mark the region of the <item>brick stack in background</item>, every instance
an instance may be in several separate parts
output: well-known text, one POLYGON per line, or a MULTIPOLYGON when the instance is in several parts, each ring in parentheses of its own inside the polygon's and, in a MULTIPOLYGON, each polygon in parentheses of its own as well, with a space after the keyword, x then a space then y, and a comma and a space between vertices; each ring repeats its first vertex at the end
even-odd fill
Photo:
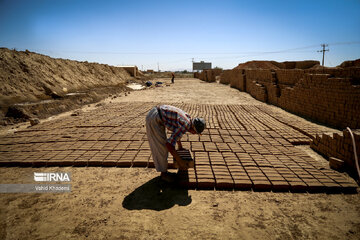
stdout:
POLYGON ((208 70, 204 70, 200 73, 198 73, 194 74, 194 77, 196 77, 200 79, 201 80, 208 82, 214 82, 216 81, 216 77, 221 75, 222 71, 222 69, 212 69, 208 70))
POLYGON ((233 70, 226 70, 222 72, 220 76, 220 83, 225 84, 230 84, 230 78, 232 71, 233 70))
MULTIPOLYGON (((304 61, 300 62, 285 62, 280 64, 285 65, 284 69, 246 69, 236 68, 224 71, 221 75, 220 83, 230 83, 230 86, 249 93, 255 98, 261 101, 268 102, 296 114, 319 122, 338 129, 344 129, 348 127, 355 129, 360 129, 360 67, 339 68, 323 68, 319 66, 309 69, 305 69, 309 66, 311 66, 317 61, 304 61), (304 69, 291 69, 296 67, 304 69)), ((205 70, 200 74, 199 79, 206 81, 215 81, 214 74, 214 70, 205 70)))
POLYGON ((246 83, 245 70, 241 69, 234 69, 231 71, 230 78, 230 86, 234 88, 238 89, 242 91, 246 91, 246 83))
POLYGON ((212 74, 212 82, 216 81, 216 77, 220 76, 223 71, 222 69, 216 68, 211 70, 210 70, 212 74))
POLYGON ((206 74, 206 81, 209 82, 215 82, 215 77, 212 71, 213 70, 205 70, 206 74))
POLYGON ((303 79, 302 79, 292 88, 286 88, 282 91, 277 104, 282 108, 296 114, 301 115, 339 129, 343 129, 349 126, 356 129, 360 128, 360 85, 351 85, 351 79, 345 78, 332 78, 327 74, 305 74, 303 79))
MULTIPOLYGON (((316 135, 316 138, 310 143, 310 147, 321 154, 325 156, 329 159, 330 157, 334 157, 343 160, 345 164, 345 169, 351 173, 355 171, 355 160, 353 148, 353 145, 350 134, 347 130, 344 130, 342 134, 332 133, 334 134, 322 134, 322 136, 316 135)), ((355 141, 358 159, 360 159, 360 130, 353 130, 355 141)))
POLYGON ((267 89, 269 89, 273 83, 272 82, 272 75, 273 77, 271 70, 247 70, 245 71, 246 79, 246 87, 247 85, 246 91, 250 93, 253 97, 260 101, 267 102, 268 100, 268 96, 267 89))

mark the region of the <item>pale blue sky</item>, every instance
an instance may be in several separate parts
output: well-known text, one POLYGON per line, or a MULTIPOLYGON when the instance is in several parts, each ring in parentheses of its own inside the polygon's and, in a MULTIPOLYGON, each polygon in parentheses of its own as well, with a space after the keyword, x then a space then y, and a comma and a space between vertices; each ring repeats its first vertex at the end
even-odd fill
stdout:
POLYGON ((235 67, 240 63, 251 60, 273 60, 280 61, 303 60, 321 60, 322 54, 316 51, 321 49, 320 44, 328 42, 330 51, 325 54, 325 66, 335 66, 346 60, 360 59, 360 0, 354 0, 282 1, 278 0, 266 1, 208 1, 134 1, 32 0, 0 0, 0 47, 15 48, 19 50, 27 49, 54 57, 116 65, 136 65, 141 69, 157 69, 158 62, 161 70, 191 70, 192 66, 191 61, 193 57, 195 61, 211 61, 213 65, 227 69, 235 67))

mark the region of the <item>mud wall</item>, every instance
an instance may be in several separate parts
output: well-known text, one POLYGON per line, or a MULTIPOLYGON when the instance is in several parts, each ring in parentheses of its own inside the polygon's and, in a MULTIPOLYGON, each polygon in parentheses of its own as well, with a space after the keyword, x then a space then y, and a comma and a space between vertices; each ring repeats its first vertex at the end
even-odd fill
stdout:
MULTIPOLYGON (((337 68, 331 69, 280 69, 276 70, 252 69, 236 69, 224 71, 221 75, 220 83, 230 84, 230 86, 249 93, 255 98, 262 101, 267 102, 299 115, 342 130, 348 127, 356 129, 360 128, 360 68, 355 67, 344 69, 337 68)), ((199 75, 205 75, 204 71, 199 75)))
POLYGON ((222 71, 222 69, 212 69, 210 70, 203 70, 202 72, 194 74, 194 77, 198 76, 198 78, 204 81, 209 82, 214 82, 216 81, 216 77, 221 75, 222 71))
MULTIPOLYGON (((355 168, 355 160, 353 148, 353 145, 350 134, 346 129, 340 134, 335 133, 331 135, 327 134, 323 134, 322 136, 317 135, 315 139, 310 143, 311 148, 325 156, 329 157, 334 157, 343 160, 345 164, 345 168, 350 172, 354 172, 355 168)), ((360 131, 355 131, 353 132, 356 144, 357 154, 358 159, 360 159, 360 131)))

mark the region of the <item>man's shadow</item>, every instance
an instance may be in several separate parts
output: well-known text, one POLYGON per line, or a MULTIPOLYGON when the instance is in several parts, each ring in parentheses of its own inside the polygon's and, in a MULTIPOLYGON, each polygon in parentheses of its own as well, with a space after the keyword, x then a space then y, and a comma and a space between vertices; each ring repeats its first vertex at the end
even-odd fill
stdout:
POLYGON ((159 211, 171 208, 176 204, 180 206, 185 206, 189 205, 192 201, 191 196, 188 195, 188 190, 176 186, 176 185, 164 183, 164 182, 160 180, 160 176, 152 179, 136 189, 134 191, 124 198, 123 203, 122 202, 123 207, 129 210, 136 210, 149 209, 159 211))

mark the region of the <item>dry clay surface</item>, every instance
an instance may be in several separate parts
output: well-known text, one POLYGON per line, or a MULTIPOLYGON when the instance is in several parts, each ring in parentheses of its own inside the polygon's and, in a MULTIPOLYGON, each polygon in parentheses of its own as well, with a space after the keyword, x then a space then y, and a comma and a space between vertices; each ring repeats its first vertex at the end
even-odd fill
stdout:
MULTIPOLYGON (((114 168, 92 167, 83 168, 69 167, 25 168, 11 167, 13 168, 0 168, 0 183, 33 183, 33 172, 72 172, 72 192, 67 194, 0 194, 0 239, 117 239, 122 238, 163 239, 168 238, 177 239, 196 238, 222 239, 358 239, 360 235, 360 201, 359 194, 291 193, 256 192, 250 191, 217 191, 187 190, 183 188, 176 188, 160 183, 154 168, 114 168)), ((216 83, 209 84, 192 79, 176 80, 174 85, 135 92, 125 97, 105 100, 102 106, 84 108, 84 115, 101 112, 101 108, 114 107, 118 104, 127 104, 156 102, 184 104, 214 104, 218 105, 227 104, 244 104, 263 109, 274 115, 285 124, 297 122, 299 126, 306 126, 305 132, 312 134, 317 131, 335 131, 326 127, 310 125, 304 120, 255 100, 247 94, 216 83)), ((318 164, 326 168, 328 162, 303 145, 295 148, 309 156, 318 164)), ((38 130, 42 128, 51 128, 51 123, 72 122, 69 115, 62 118, 56 118, 38 126, 38 130)), ((101 127, 104 122, 92 119, 91 123, 101 127)), ((242 126, 253 126, 258 129, 263 125, 252 123, 242 126)), ((222 122, 226 128, 232 128, 231 123, 222 122)), ((86 119, 81 118, 80 124, 86 125, 86 119)), ((216 145, 219 152, 223 145, 216 145)), ((257 129, 247 131, 256 134, 257 129)), ((293 142, 298 139, 289 137, 293 142)), ((116 113, 113 118, 116 124, 116 113)))

